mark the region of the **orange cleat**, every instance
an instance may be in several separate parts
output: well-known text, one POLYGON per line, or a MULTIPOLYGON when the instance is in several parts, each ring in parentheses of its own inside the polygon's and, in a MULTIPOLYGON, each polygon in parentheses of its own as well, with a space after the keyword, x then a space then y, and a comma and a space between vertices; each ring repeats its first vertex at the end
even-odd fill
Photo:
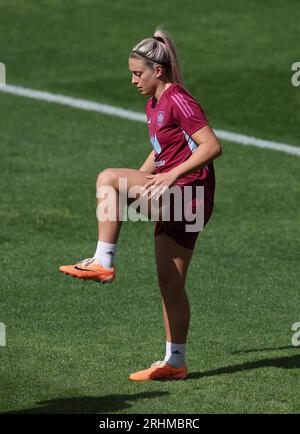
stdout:
POLYGON ((129 379, 135 381, 159 380, 164 380, 187 379, 188 373, 186 366, 179 368, 175 368, 163 361, 157 361, 151 365, 151 367, 145 370, 134 373, 129 376, 129 379))
POLYGON ((107 269, 102 266, 95 258, 88 258, 74 265, 70 265, 62 266, 58 270, 62 272, 73 277, 88 280, 95 280, 104 283, 110 283, 114 280, 115 276, 115 268, 107 269))

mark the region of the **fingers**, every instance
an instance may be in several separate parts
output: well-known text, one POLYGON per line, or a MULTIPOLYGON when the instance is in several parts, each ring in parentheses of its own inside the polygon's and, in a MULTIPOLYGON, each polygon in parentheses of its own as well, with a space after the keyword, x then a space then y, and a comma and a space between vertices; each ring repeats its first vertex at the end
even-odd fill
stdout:
POLYGON ((157 200, 161 195, 162 197, 164 193, 168 188, 168 186, 164 185, 160 186, 157 190, 157 194, 155 191, 151 197, 153 197, 154 200, 157 200))
POLYGON ((143 193, 147 190, 153 185, 154 185, 155 181, 152 181, 147 183, 141 188, 141 192, 143 193))
POLYGON ((168 186, 161 181, 156 178, 155 175, 148 175, 145 177, 149 179, 149 180, 141 189, 142 197, 144 198, 150 194, 149 199, 158 199, 168 188, 168 186))
MULTIPOLYGON (((144 198, 148 196, 149 194, 152 195, 155 189, 155 192, 158 187, 156 184, 152 184, 150 185, 146 185, 141 189, 142 193, 142 197, 144 198)), ((151 197, 150 195, 149 199, 151 197)))
POLYGON ((144 185, 141 189, 142 197, 146 197, 149 193, 150 192, 152 187, 155 185, 156 185, 156 180, 152 178, 152 179, 145 184, 144 185))
POLYGON ((160 196, 163 196, 164 192, 169 188, 165 185, 161 185, 156 188, 153 188, 152 192, 149 199, 157 200, 160 196))
POLYGON ((158 187, 153 187, 151 191, 151 193, 149 199, 151 200, 152 198, 155 199, 161 195, 159 193, 161 189, 161 186, 156 186, 158 187))

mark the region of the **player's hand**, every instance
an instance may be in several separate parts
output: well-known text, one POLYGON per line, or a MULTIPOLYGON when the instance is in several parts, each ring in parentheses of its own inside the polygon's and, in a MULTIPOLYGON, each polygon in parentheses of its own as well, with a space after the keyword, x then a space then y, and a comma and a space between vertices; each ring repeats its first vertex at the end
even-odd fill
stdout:
POLYGON ((149 195, 148 199, 158 199, 169 187, 173 185, 177 178, 171 171, 169 172, 153 175, 147 175, 146 178, 150 180, 141 188, 142 193, 142 197, 145 197, 149 195))

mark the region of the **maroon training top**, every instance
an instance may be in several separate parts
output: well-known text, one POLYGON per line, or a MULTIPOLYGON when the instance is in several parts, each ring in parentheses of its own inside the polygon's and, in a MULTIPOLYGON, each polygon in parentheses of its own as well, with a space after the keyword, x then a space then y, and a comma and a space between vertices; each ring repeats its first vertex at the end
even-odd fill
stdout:
MULTIPOLYGON (((197 147, 196 143, 192 140, 191 135, 208 124, 208 122, 202 109, 198 102, 191 96, 187 90, 177 83, 173 83, 161 96, 158 103, 154 97, 150 98, 146 104, 146 113, 149 130, 150 140, 155 153, 155 174, 160 173, 167 172, 187 160, 197 147)), ((187 185, 199 180, 214 183, 214 172, 213 163, 210 163, 202 169, 185 176, 176 181, 174 185, 187 185)))

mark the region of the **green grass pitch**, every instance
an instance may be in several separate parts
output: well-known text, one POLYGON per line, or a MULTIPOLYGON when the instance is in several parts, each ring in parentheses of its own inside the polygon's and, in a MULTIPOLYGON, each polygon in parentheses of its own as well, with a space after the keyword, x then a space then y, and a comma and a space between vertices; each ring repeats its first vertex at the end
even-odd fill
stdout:
MULTIPOLYGON (((299 156, 223 142, 224 155, 216 161, 217 190, 214 216, 198 240, 186 283, 191 305, 191 324, 188 342, 187 360, 190 376, 187 381, 132 383, 127 376, 135 370, 143 369, 164 356, 165 340, 160 297, 155 270, 152 223, 124 223, 117 251, 117 279, 113 285, 107 286, 71 279, 58 272, 59 265, 91 256, 96 246, 95 183, 97 174, 106 167, 139 167, 150 149, 146 125, 112 117, 0 93, 0 181, 1 185, 0 222, 1 294, 0 321, 6 325, 7 345, 0 348, 1 385, 0 412, 55 413, 300 413, 300 350, 291 344, 293 323, 299 322, 300 186, 299 156)), ((127 64, 128 52, 137 41, 152 34, 157 24, 164 24, 176 40, 187 88, 202 104, 213 127, 300 146, 300 89, 291 85, 291 64, 299 60, 299 29, 300 13, 297 1, 196 1, 144 2, 69 1, 0 0, 0 61, 6 63, 8 83, 88 99, 143 112, 145 101, 131 85, 127 64)))

